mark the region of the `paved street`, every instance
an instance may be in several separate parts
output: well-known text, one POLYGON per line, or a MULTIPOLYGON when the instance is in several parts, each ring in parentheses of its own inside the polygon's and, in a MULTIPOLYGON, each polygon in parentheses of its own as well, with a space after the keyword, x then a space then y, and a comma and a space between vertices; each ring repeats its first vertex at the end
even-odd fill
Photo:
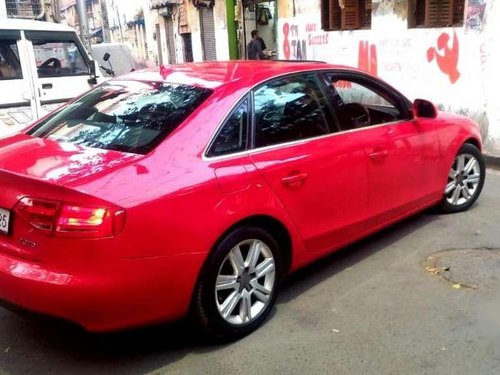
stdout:
POLYGON ((307 374, 311 373, 354 374, 498 374, 500 370, 500 252, 500 232, 500 172, 489 171, 486 186, 479 203, 466 213, 442 216, 431 213, 421 214, 332 256, 293 276, 285 285, 274 313, 266 325, 252 335, 238 342, 222 346, 211 346, 199 339, 182 324, 105 336, 88 335, 70 326, 57 322, 22 317, 0 308, 0 374, 87 373, 250 374, 307 374), (427 258, 438 251, 450 249, 473 249, 468 251, 447 252, 427 258))

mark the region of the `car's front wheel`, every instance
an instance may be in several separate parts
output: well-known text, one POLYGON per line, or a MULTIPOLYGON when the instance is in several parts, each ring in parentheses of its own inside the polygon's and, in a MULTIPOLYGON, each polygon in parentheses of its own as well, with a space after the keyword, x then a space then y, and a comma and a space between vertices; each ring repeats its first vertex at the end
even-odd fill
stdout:
POLYGON ((270 313, 274 305, 282 275, 282 263, 278 245, 272 236, 262 229, 254 227, 243 227, 237 229, 228 235, 218 244, 210 255, 204 267, 198 283, 194 298, 194 312, 201 325, 209 335, 218 339, 227 340, 236 339, 250 333, 260 326, 270 313))
POLYGON ((472 206, 478 198, 482 190, 485 179, 485 163, 484 158, 478 148, 471 144, 464 144, 460 149, 455 158, 452 166, 449 172, 447 183, 441 205, 442 211, 446 213, 452 213, 466 210, 472 206))

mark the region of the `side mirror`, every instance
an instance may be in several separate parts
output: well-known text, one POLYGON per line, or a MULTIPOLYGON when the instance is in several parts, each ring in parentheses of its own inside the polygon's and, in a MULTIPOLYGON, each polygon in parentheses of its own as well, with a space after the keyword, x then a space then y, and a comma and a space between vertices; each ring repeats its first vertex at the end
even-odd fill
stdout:
POLYGON ((96 85, 97 83, 97 78, 96 71, 97 73, 96 66, 96 62, 95 60, 91 60, 90 63, 89 74, 90 72, 90 78, 86 81, 91 85, 96 85))
POLYGON ((416 99, 414 102, 413 107, 413 111, 415 118, 426 118, 433 119, 437 117, 438 112, 434 104, 429 101, 422 99, 416 99))
POLYGON ((109 59, 110 58, 110 54, 106 52, 103 57, 103 60, 107 62, 109 59))

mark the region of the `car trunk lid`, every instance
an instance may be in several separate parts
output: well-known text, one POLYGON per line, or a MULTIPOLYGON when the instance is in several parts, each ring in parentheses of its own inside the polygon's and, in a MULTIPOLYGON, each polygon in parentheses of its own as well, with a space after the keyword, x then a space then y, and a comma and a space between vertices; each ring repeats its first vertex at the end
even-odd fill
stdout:
POLYGON ((109 205, 105 201, 81 191, 74 189, 70 186, 90 178, 96 178, 96 175, 107 175, 113 171, 144 156, 113 151, 84 148, 70 144, 65 144, 45 139, 34 138, 23 134, 19 134, 14 136, 0 140, 0 216, 0 226, 2 220, 9 221, 2 232, 0 228, 0 251, 14 256, 37 261, 43 258, 42 245, 50 237, 45 233, 41 233, 33 228, 30 223, 22 219, 17 211, 16 206, 23 197, 35 197, 41 200, 78 203, 93 206, 109 205))

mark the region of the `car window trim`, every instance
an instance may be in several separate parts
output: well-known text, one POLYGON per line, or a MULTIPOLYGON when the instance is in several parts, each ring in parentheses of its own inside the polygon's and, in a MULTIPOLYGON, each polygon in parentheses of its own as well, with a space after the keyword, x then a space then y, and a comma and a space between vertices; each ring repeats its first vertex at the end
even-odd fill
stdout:
MULTIPOLYGON (((313 70, 305 68, 298 71, 282 73, 270 79, 256 84, 251 87, 237 100, 236 105, 227 113, 231 113, 241 100, 249 94, 251 102, 249 113, 252 117, 250 126, 252 138, 251 141, 251 147, 245 151, 223 155, 215 157, 210 157, 206 155, 209 148, 220 128, 226 121, 229 115, 224 116, 222 120, 215 128, 215 130, 201 154, 202 161, 213 161, 229 159, 233 157, 239 157, 251 154, 255 151, 259 151, 264 148, 255 148, 253 142, 254 137, 253 130, 255 128, 253 110, 253 92, 261 86, 272 80, 300 74, 309 73, 324 77, 326 73, 345 74, 349 74, 375 80, 374 77, 362 72, 345 68, 332 69, 331 67, 313 70)), ((409 121, 413 119, 410 108, 412 104, 407 98, 396 89, 382 81, 380 81, 381 86, 388 89, 400 98, 403 103, 408 106, 407 111, 410 115, 408 119, 389 122, 364 128, 354 129, 343 131, 332 132, 328 134, 303 140, 279 144, 265 147, 266 148, 274 148, 283 146, 287 146, 292 143, 312 141, 326 137, 338 135, 356 131, 366 130, 396 124, 403 122, 409 121)), ((377 78, 376 82, 380 82, 377 78)))
POLYGON ((249 149, 245 151, 213 157, 207 157, 204 152, 202 159, 205 161, 211 161, 226 160, 233 157, 236 158, 244 156, 250 156, 257 153, 271 151, 280 148, 292 147, 296 145, 320 140, 331 137, 335 137, 345 135, 348 133, 353 133, 363 131, 368 131, 379 128, 388 126, 392 126, 413 121, 413 120, 404 119, 385 123, 371 126, 331 133, 309 138, 281 143, 262 147, 249 149))
MULTIPOLYGON (((250 104, 249 93, 240 98, 235 106, 228 113, 216 131, 204 153, 204 155, 210 158, 225 156, 223 155, 210 156, 209 154, 214 144, 224 127, 230 119, 236 112, 245 101, 247 101, 247 121, 246 119, 247 125, 246 133, 247 139, 245 150, 235 152, 237 153, 241 153, 249 150, 249 142, 251 134, 250 127, 250 109, 251 105, 250 104)), ((229 153, 228 155, 233 153, 229 153)))
POLYGON ((401 112, 404 118, 400 120, 411 120, 413 116, 410 110, 412 103, 402 94, 397 90, 388 84, 367 74, 361 72, 357 72, 338 70, 329 70, 322 73, 324 78, 323 80, 327 85, 327 74, 337 77, 341 80, 351 81, 367 88, 377 93, 374 88, 386 92, 390 98, 394 100, 397 104, 396 109, 401 112))

